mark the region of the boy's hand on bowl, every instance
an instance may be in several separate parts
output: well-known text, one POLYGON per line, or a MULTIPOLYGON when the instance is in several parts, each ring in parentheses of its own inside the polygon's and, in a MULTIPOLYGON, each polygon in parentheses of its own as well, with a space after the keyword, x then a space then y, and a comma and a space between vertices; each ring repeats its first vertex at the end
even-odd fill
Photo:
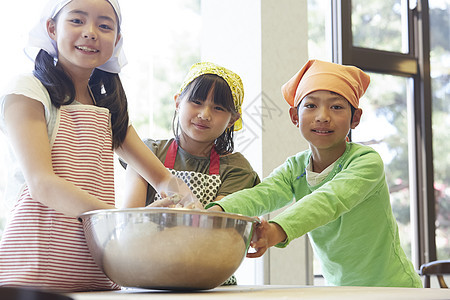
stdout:
POLYGON ((207 209, 207 211, 211 211, 222 212, 224 211, 220 205, 215 205, 207 209))
POLYGON ((256 252, 248 252, 246 257, 252 258, 256 258, 261 256, 265 253, 268 248, 273 246, 286 240, 287 236, 283 229, 276 223, 269 223, 266 219, 261 219, 261 222, 255 226, 254 232, 250 244, 250 246, 256 250, 256 252))

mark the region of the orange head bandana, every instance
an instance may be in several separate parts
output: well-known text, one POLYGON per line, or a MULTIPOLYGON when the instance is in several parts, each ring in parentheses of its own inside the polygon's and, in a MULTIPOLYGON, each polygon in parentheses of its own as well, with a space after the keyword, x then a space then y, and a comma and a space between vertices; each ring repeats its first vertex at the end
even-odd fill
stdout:
POLYGON ((365 92, 370 82, 370 77, 357 67, 351 66, 346 66, 318 60, 309 60, 297 74, 296 74, 286 83, 281 88, 284 99, 293 107, 297 107, 305 96, 315 91, 322 90, 332 91, 346 98, 353 107, 358 108, 359 104, 359 100, 365 92))

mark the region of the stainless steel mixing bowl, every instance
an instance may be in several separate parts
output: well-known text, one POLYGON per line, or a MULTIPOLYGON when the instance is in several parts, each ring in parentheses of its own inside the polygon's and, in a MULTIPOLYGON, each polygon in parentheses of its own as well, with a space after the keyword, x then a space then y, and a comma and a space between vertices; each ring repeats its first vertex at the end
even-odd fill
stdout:
POLYGON ((124 287, 135 287, 157 289, 184 290, 199 290, 215 288, 224 282, 234 273, 241 263, 248 249, 253 229, 253 223, 258 222, 257 218, 252 218, 236 214, 195 210, 168 208, 137 208, 135 209, 122 209, 100 210, 85 213, 80 216, 83 226, 88 246, 97 264, 112 281, 124 287))

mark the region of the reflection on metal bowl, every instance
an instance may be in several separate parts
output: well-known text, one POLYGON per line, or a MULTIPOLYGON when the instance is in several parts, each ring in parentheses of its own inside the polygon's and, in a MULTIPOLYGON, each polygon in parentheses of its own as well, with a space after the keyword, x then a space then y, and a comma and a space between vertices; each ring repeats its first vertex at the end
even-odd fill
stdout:
POLYGON ((224 282, 234 273, 241 263, 248 249, 254 224, 258 219, 235 214, 195 210, 163 208, 137 208, 128 209, 99 210, 85 213, 80 216, 89 248, 96 262, 111 280, 124 287, 134 287, 158 289, 183 290, 199 290, 215 288, 224 282))

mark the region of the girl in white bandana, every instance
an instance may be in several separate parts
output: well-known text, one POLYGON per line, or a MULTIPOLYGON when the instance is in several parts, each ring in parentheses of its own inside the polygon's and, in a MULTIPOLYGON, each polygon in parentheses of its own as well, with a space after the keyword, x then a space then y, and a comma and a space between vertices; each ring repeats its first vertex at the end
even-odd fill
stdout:
POLYGON ((118 0, 51 0, 46 8, 39 23, 30 34, 30 43, 26 50, 27 55, 36 62, 33 74, 22 75, 11 84, 5 96, 0 98, 0 117, 2 130, 6 133, 19 166, 15 175, 19 183, 18 193, 0 244, 0 286, 19 286, 36 287, 57 291, 78 291, 115 289, 120 288, 108 279, 94 262, 86 244, 82 227, 75 217, 87 211, 114 208, 114 184, 113 151, 123 158, 160 192, 181 194, 185 205, 196 200, 185 184, 172 187, 169 183, 177 181, 144 144, 129 124, 126 98, 118 73, 126 61, 122 51, 121 16, 118 0))

